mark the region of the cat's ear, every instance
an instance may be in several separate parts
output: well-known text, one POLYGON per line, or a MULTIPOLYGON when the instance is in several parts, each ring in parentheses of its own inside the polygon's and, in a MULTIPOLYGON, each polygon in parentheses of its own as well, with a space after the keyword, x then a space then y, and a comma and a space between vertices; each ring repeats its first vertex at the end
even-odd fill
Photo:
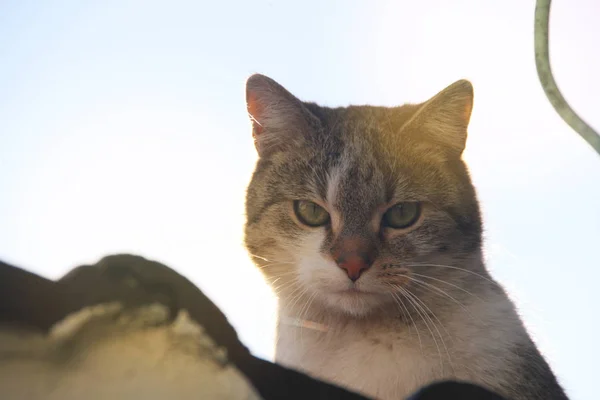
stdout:
POLYGON ((252 132, 256 148, 260 157, 266 156, 277 150, 302 143, 304 137, 310 129, 310 123, 316 119, 306 108, 301 101, 272 79, 260 74, 254 74, 246 81, 246 96, 247 108, 252 124, 252 132))
POLYGON ((459 80, 449 86, 421 105, 415 113, 403 126, 402 131, 419 136, 419 140, 423 140, 442 147, 445 152, 453 156, 460 156, 465 148, 467 136, 467 130, 470 119, 473 103, 473 86, 468 80, 459 80))

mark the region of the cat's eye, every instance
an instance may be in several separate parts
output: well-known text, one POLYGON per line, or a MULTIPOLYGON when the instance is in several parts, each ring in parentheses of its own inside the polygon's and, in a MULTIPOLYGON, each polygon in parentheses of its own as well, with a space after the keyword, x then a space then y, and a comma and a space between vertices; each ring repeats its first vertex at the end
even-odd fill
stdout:
POLYGON ((395 229, 401 229, 406 228, 416 223, 419 218, 421 210, 420 207, 420 203, 416 202, 402 202, 396 204, 387 210, 383 216, 382 222, 383 226, 395 229))
POLYGON ((302 200, 296 200, 293 204, 294 211, 296 216, 300 222, 308 226, 313 227, 317 227, 322 226, 328 223, 330 219, 329 213, 322 207, 315 203, 310 201, 302 200))

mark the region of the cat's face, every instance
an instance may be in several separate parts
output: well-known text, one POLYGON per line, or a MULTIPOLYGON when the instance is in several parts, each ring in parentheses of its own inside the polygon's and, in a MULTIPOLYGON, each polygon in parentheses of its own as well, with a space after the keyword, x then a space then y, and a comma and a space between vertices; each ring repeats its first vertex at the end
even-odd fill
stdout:
POLYGON ((459 283, 463 276, 458 269, 440 267, 456 265, 480 251, 481 226, 477 201, 468 174, 460 156, 464 148, 472 101, 472 88, 467 81, 459 81, 424 104, 390 108, 365 106, 332 109, 301 102, 272 80, 256 74, 249 79, 247 86, 248 109, 253 119, 253 131, 259 158, 247 195, 246 245, 255 262, 272 284, 284 306, 300 309, 316 302, 333 311, 358 316, 365 315, 387 303, 394 302, 396 294, 424 292, 415 282, 430 282, 423 277, 459 283))

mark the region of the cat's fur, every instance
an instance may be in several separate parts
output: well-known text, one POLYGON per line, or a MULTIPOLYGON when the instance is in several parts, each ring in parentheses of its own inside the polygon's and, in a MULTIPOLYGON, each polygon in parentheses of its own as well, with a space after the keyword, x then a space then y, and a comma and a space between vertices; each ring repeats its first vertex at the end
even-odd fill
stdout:
POLYGON ((461 155, 465 146, 473 96, 471 83, 460 80, 424 103, 391 108, 364 106, 329 108, 299 101, 276 82, 262 75, 253 75, 247 82, 247 101, 259 158, 247 192, 245 242, 256 264, 270 281, 280 300, 276 361, 379 399, 401 399, 421 386, 440 379, 451 378, 478 383, 514 400, 567 399, 554 375, 528 335, 509 298, 487 272, 482 257, 482 227, 476 195, 461 155), (354 284, 336 263, 331 252, 342 239, 357 236, 371 243, 377 255, 372 265, 354 284), (384 209, 400 201, 421 201, 424 209, 419 223, 402 231, 379 227, 384 209), (305 227, 295 219, 292 207, 293 200, 310 200, 325 207, 331 216, 331 224, 317 228, 305 227), (287 321, 307 321, 294 324, 287 321))

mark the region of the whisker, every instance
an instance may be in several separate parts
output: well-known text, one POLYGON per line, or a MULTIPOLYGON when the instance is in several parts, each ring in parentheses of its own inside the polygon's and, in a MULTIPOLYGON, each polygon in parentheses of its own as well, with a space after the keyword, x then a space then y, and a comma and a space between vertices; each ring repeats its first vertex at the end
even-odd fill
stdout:
POLYGON ((279 260, 271 259, 258 255, 254 254, 250 254, 248 255, 252 258, 257 258, 264 261, 276 263, 289 264, 293 264, 294 262, 287 260, 279 260))
POLYGON ((269 262, 270 260, 264 257, 250 253, 249 254, 250 256, 256 258, 261 259, 265 261, 269 262))
MULTIPOLYGON (((309 298, 301 310, 299 314, 298 319, 302 324, 301 328, 315 329, 315 326, 319 326, 317 327, 320 328, 315 330, 323 330, 328 331, 328 329, 325 325, 315 323, 304 318, 308 313, 311 305, 317 295, 317 292, 313 292, 313 294, 309 296, 309 298)), ((302 333, 302 329, 300 332, 300 341, 302 345, 303 338, 302 333)))
POLYGON ((318 293, 317 292, 313 292, 306 305, 305 308, 302 309, 300 313, 299 319, 304 320, 305 320, 305 316, 307 315, 310 310, 312 303, 317 296, 318 293))
MULTIPOLYGON (((279 320, 283 323, 290 325, 296 326, 302 328, 306 328, 326 332, 328 331, 328 328, 324 325, 311 321, 300 318, 302 311, 306 305, 304 305, 296 318, 287 317, 283 317, 279 320)), ((303 290, 297 295, 293 297, 293 302, 288 308, 293 309, 300 299, 308 292, 308 288, 303 288, 303 290)), ((312 301, 316 296, 316 292, 308 298, 307 303, 312 301)), ((300 341, 302 341, 302 330, 300 330, 300 341)), ((297 290, 293 291, 296 292, 297 290)))
POLYGON ((298 283, 300 281, 296 280, 292 280, 292 281, 282 283, 282 284, 274 288, 272 288, 273 292, 277 295, 285 288, 289 287, 298 283))
MULTIPOLYGON (((421 337, 419 332, 418 327, 413 318, 412 315, 402 300, 401 296, 393 292, 389 294, 393 297, 397 304, 398 304, 402 306, 406 312, 406 313, 410 319, 414 327, 418 337, 419 345, 422 355, 423 353, 423 349, 421 337)), ((391 285, 389 285, 393 288, 395 287, 391 285)))
POLYGON ((286 295, 289 297, 293 296, 302 290, 302 285, 301 285, 299 280, 297 279, 292 279, 291 281, 285 282, 277 287, 278 288, 273 288, 273 290, 278 297, 280 297, 280 295, 284 288, 287 290, 291 287, 294 288, 286 295))
POLYGON ((436 267, 454 269, 472 274, 493 284, 499 287, 501 287, 498 283, 489 278, 475 272, 467 269, 454 266, 446 265, 442 264, 420 263, 413 263, 407 266, 412 267, 421 267, 419 266, 436 267))
POLYGON ((293 270, 291 271, 285 271, 275 274, 268 274, 271 276, 267 276, 266 279, 270 281, 275 278, 279 278, 292 275, 298 275, 297 272, 298 271, 293 270))
MULTIPOLYGON (((294 297, 293 304, 289 309, 293 310, 295 305, 300 299, 304 297, 308 290, 309 289, 305 288, 301 291, 300 291, 298 295, 294 297)), ((295 330, 293 334, 294 336, 294 341, 298 342, 298 334, 299 336, 298 330, 295 330)), ((303 323, 302 319, 301 321, 297 316, 294 319, 301 324, 303 323)))
MULTIPOLYGON (((426 303, 413 293, 411 293, 415 298, 436 320, 448 336, 448 338, 452 339, 452 336, 437 316, 426 303)), ((437 331, 441 341, 445 349, 452 372, 454 372, 454 368, 448 348, 443 337, 436 324, 433 324, 433 320, 432 323, 437 331)), ((406 289, 409 293, 411 292, 407 289, 406 289)))
POLYGON ((444 280, 433 277, 426 275, 425 275, 412 272, 409 274, 429 279, 440 282, 458 289, 478 299, 478 300, 485 301, 482 299, 478 296, 459 286, 451 283, 444 280))
MULTIPOLYGON (((438 321, 449 337, 450 335, 450 334, 435 314, 431 309, 431 308, 427 306, 425 302, 418 297, 418 296, 411 292, 410 292, 416 299, 419 303, 423 305, 428 312, 438 321)), ((406 289, 407 291, 409 290, 407 289, 406 289)))
POLYGON ((400 292, 406 299, 410 305, 412 305, 415 310, 425 325, 425 326, 429 331, 437 349, 438 349, 438 353, 440 357, 440 364, 442 364, 441 351, 434 334, 429 325, 426 318, 425 319, 424 311, 420 305, 407 293, 405 289, 399 286, 394 285, 394 288, 400 292))
POLYGON ((296 264, 292 262, 287 262, 279 261, 277 262, 271 262, 267 264, 259 265, 257 265, 257 268, 262 269, 270 267, 274 265, 292 265, 296 264))
POLYGON ((397 290, 404 294, 407 299, 414 307, 416 311, 423 321, 430 333, 437 349, 440 360, 440 365, 443 372, 443 360, 440 348, 436 338, 426 318, 425 319, 426 314, 425 310, 418 304, 411 293, 406 289, 399 286, 395 286, 397 290))
POLYGON ((389 292, 390 295, 394 301, 394 302, 399 308, 403 320, 406 324, 409 329, 410 329, 410 324, 408 323, 408 319, 409 315, 408 311, 404 306, 403 308, 403 304, 397 295, 393 292, 389 292))
POLYGON ((406 276, 407 278, 413 282, 417 283, 428 289, 433 289, 437 292, 447 297, 452 300, 462 308, 468 314, 473 318, 476 318, 468 309, 466 306, 446 292, 438 287, 429 283, 416 279, 410 276, 406 276))
POLYGON ((288 309, 293 309, 294 307, 300 299, 301 298, 308 292, 308 288, 303 287, 299 285, 297 289, 293 292, 295 293, 297 292, 298 294, 292 297, 292 301, 293 301, 288 307, 290 308, 288 309))
POLYGON ((284 317, 280 317, 280 323, 297 327, 302 328, 310 329, 323 332, 328 332, 329 330, 327 326, 322 324, 307 320, 301 320, 296 318, 284 317))
POLYGON ((272 280, 271 279, 267 279, 269 280, 269 284, 272 285, 273 285, 282 278, 280 277, 276 277, 276 278, 272 280))

